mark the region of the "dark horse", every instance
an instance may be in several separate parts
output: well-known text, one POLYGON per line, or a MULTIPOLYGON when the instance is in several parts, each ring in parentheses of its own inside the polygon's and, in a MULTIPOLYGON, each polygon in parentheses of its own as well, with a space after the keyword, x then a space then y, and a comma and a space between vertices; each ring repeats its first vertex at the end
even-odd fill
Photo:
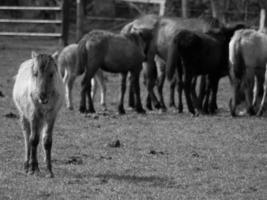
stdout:
MULTIPOLYGON (((167 74, 169 79, 172 79, 175 69, 179 72, 177 73, 179 83, 184 89, 189 112, 195 115, 195 107, 197 107, 197 99, 192 87, 193 86, 192 81, 197 75, 207 75, 208 85, 207 93, 205 98, 204 108, 209 106, 210 113, 214 113, 216 109, 216 98, 218 87, 219 79, 228 74, 228 50, 229 42, 235 31, 244 27, 245 26, 240 24, 232 27, 223 27, 217 30, 210 31, 206 34, 204 33, 185 30, 180 31, 179 33, 175 35, 169 50, 169 54, 167 64, 167 74), (209 101, 210 91, 212 94, 210 104, 209 101)), ((182 96, 182 91, 180 91, 180 96, 182 96)))
MULTIPOLYGON (((151 110, 151 100, 155 108, 166 108, 164 101, 162 90, 165 79, 166 70, 165 67, 165 63, 159 62, 155 63, 155 56, 159 56, 162 60, 166 62, 169 48, 172 42, 173 37, 179 32, 184 29, 196 31, 205 32, 209 31, 213 27, 217 27, 221 26, 218 20, 213 19, 208 22, 206 20, 199 18, 193 18, 187 19, 172 17, 173 18, 166 17, 162 17, 154 15, 145 15, 133 21, 126 26, 123 31, 126 32, 136 32, 140 33, 147 32, 151 32, 150 37, 146 40, 147 44, 147 49, 146 53, 147 57, 146 61, 144 65, 144 74, 146 81, 146 85, 148 92, 147 103, 147 107, 151 110), (159 102, 154 93, 153 89, 157 82, 157 86, 158 84, 159 102)), ((175 86, 177 83, 175 80, 171 82, 171 88, 170 105, 174 105, 174 92, 175 86)), ((181 103, 179 103, 179 110, 181 113, 183 109, 181 103)), ((181 97, 179 97, 179 101, 181 101, 181 97)))
POLYGON ((140 113, 145 113, 141 103, 140 94, 139 78, 142 67, 142 63, 145 59, 144 50, 144 43, 142 37, 138 34, 134 33, 125 35, 115 34, 114 33, 102 30, 94 30, 84 36, 78 43, 77 56, 77 69, 84 69, 84 76, 81 85, 82 85, 80 107, 80 112, 95 112, 90 93, 91 91, 91 79, 95 74, 99 68, 106 71, 114 73, 121 73, 122 78, 121 83, 121 91, 120 102, 118 108, 118 112, 123 115, 125 112, 123 104, 126 87, 126 81, 128 71, 131 75, 130 86, 133 90, 135 99, 135 110, 140 113), (89 109, 86 111, 86 94, 88 98, 89 109))

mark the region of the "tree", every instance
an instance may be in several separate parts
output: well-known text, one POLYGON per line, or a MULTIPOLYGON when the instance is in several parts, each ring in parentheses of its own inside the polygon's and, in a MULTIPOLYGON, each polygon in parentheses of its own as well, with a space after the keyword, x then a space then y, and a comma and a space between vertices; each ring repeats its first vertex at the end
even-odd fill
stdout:
POLYGON ((186 18, 190 17, 188 15, 188 3, 187 5, 188 1, 186 0, 182 0, 181 4, 182 2, 182 17, 186 18))
POLYGON ((210 0, 211 5, 212 17, 217 18, 219 21, 224 22, 225 22, 225 18, 223 12, 224 8, 223 10, 223 4, 222 6, 223 1, 219 0, 210 0))

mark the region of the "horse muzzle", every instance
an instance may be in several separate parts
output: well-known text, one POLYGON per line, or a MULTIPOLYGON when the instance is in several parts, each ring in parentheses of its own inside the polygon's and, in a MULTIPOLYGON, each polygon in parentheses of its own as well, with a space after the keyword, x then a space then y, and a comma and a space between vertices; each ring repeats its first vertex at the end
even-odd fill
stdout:
POLYGON ((39 103, 44 104, 44 105, 48 103, 48 96, 46 94, 42 93, 42 95, 41 93, 38 99, 39 103))

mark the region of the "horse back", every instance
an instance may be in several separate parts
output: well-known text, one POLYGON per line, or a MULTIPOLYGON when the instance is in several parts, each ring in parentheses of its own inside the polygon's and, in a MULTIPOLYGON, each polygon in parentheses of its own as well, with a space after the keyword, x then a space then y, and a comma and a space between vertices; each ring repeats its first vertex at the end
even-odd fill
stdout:
POLYGON ((154 43, 156 44, 157 53, 164 59, 166 60, 167 58, 168 51, 170 44, 171 46, 172 41, 176 34, 177 34, 182 30, 186 30, 203 32, 209 29, 210 25, 207 23, 202 19, 198 19, 192 18, 193 19, 174 18, 170 18, 164 17, 159 20, 159 21, 156 28, 156 32, 155 39, 154 43))
POLYGON ((267 61, 267 36, 264 34, 254 30, 250 29, 242 29, 244 30, 240 30, 236 31, 230 42, 229 51, 230 49, 230 61, 234 59, 234 55, 239 53, 242 57, 244 64, 247 69, 250 68, 250 69, 257 68, 265 68, 265 65, 267 61))
POLYGON ((77 71, 81 71, 83 70, 76 70, 76 60, 77 44, 70 44, 63 49, 58 57, 58 65, 59 71, 63 76, 65 69, 71 73, 71 74, 75 74, 76 72, 77 71))
POLYGON ((133 42, 126 38, 122 36, 117 36, 119 37, 112 37, 108 39, 106 47, 107 47, 104 60, 105 61, 105 65, 111 70, 117 70, 117 68, 121 69, 125 69, 127 71, 131 68, 133 67, 140 66, 142 62, 144 59, 144 54, 140 48, 133 42))

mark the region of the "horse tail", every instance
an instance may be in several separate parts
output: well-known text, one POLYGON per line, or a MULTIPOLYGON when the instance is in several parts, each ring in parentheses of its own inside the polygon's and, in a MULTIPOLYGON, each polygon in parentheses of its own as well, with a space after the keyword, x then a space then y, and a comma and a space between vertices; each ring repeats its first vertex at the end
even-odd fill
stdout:
POLYGON ((65 75, 65 70, 64 63, 63 65, 59 59, 58 66, 58 71, 61 76, 62 79, 65 75))
POLYGON ((76 65, 77 73, 78 75, 83 73, 85 68, 87 65, 88 58, 87 57, 87 52, 86 45, 87 41, 86 39, 82 39, 78 44, 76 55, 76 65))
POLYGON ((172 80, 173 77, 175 73, 175 71, 177 68, 180 73, 182 69, 181 63, 181 59, 179 53, 178 41, 176 40, 179 38, 175 37, 171 43, 171 44, 168 50, 167 62, 166 64, 167 76, 168 80, 172 80))
POLYGON ((241 79, 245 71, 245 64, 242 52, 241 43, 240 45, 241 41, 240 32, 237 32, 232 39, 229 44, 229 57, 230 67, 230 71, 235 78, 241 79))

